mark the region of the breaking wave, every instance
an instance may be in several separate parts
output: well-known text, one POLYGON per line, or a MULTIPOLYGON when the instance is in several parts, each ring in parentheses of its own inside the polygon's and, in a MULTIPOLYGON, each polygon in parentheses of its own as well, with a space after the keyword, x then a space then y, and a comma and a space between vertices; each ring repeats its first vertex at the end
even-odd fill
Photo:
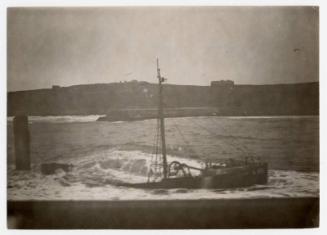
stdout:
MULTIPOLYGON (((97 120, 98 118, 106 116, 107 115, 65 115, 61 116, 29 116, 29 122, 38 122, 59 123, 64 123, 83 122, 93 122, 97 120)), ((226 119, 314 119, 318 117, 309 115, 307 116, 217 116, 217 118, 226 119)), ((13 117, 11 116, 7 117, 7 121, 11 122, 13 121, 13 117)), ((120 123, 125 121, 116 121, 116 123, 120 123)), ((192 118, 190 117, 185 117, 188 118, 192 118)))
MULTIPOLYGON (((31 123, 38 122, 57 123, 64 123, 83 122, 92 122, 96 121, 99 117, 102 117, 106 115, 86 115, 88 116, 82 115, 68 115, 66 116, 29 116, 29 122, 31 123)), ((7 121, 11 122, 13 121, 13 117, 7 117, 7 121)))
POLYGON ((283 116, 276 115, 272 116, 226 116, 226 118, 233 119, 308 119, 317 118, 317 116, 315 115, 285 115, 283 116))
MULTIPOLYGON (((306 173, 302 172, 292 171, 269 170, 269 181, 267 185, 256 185, 251 187, 231 189, 174 189, 146 190, 115 186, 115 182, 146 182, 147 178, 147 174, 151 161, 152 155, 139 151, 123 151, 113 149, 86 156, 76 159, 66 159, 61 161, 61 163, 73 164, 72 170, 68 172, 59 169, 52 175, 42 175, 40 171, 40 165, 33 165, 32 172, 19 172, 14 170, 13 166, 9 166, 8 173, 8 200, 15 200, 93 200, 140 200, 149 199, 153 200, 160 199, 210 199, 233 198, 254 198, 287 197, 294 197, 319 196, 319 173, 315 172, 306 173)), ((177 160, 196 167, 201 167, 201 162, 193 159, 186 159, 174 156, 170 156, 167 158, 171 161, 177 160)))

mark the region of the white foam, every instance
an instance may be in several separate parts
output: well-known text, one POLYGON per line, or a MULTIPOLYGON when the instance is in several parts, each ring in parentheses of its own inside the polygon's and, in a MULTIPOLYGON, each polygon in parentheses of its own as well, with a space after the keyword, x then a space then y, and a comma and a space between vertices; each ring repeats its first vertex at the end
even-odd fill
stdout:
MULTIPOLYGON (((153 200, 166 199, 210 199, 253 198, 290 197, 298 197, 319 196, 319 173, 308 173, 292 171, 269 170, 269 181, 267 185, 256 185, 251 187, 225 190, 199 189, 173 189, 157 191, 153 190, 134 189, 125 187, 117 187, 109 182, 117 180, 131 182, 146 182, 146 176, 134 171, 130 168, 135 162, 140 161, 147 165, 151 162, 152 155, 139 151, 123 151, 113 149, 76 159, 67 159, 63 162, 75 164, 72 172, 68 173, 61 171, 56 172, 56 174, 48 176, 41 175, 37 166, 33 166, 33 171, 29 172, 20 172, 16 171, 10 166, 8 170, 8 199, 11 200, 140 200, 149 199, 153 200), (116 163, 122 164, 124 167, 115 167, 116 163)), ((169 161, 179 161, 199 168, 201 164, 198 160, 180 158, 176 156, 168 156, 169 161)))
MULTIPOLYGON (((38 122, 57 123, 64 123, 83 122, 93 122, 95 121, 100 117, 106 116, 104 115, 65 115, 63 116, 28 116, 29 122, 33 123, 34 122, 38 122)), ((7 121, 11 122, 13 121, 13 117, 7 117, 7 121)))
POLYGON ((222 117, 220 118, 237 119, 306 119, 317 118, 320 116, 310 115, 286 115, 284 116, 230 116, 222 117))

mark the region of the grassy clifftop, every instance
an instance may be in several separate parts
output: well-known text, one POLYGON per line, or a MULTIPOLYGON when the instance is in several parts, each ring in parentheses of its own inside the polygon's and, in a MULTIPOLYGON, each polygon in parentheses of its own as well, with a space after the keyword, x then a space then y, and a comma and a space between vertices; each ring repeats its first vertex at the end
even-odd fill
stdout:
MULTIPOLYGON (((166 107, 171 108, 196 107, 213 107, 218 110, 217 115, 315 115, 319 114, 319 83, 315 82, 311 83, 274 85, 236 85, 232 84, 224 85, 213 83, 209 86, 173 85, 170 84, 164 85, 164 102, 166 107)), ((140 82, 134 81, 132 82, 103 84, 83 85, 79 85, 67 87, 61 87, 55 86, 51 89, 46 89, 11 92, 8 93, 8 115, 11 116, 19 114, 34 115, 78 115, 105 114, 114 110, 131 109, 157 108, 157 85, 145 82, 140 82)))

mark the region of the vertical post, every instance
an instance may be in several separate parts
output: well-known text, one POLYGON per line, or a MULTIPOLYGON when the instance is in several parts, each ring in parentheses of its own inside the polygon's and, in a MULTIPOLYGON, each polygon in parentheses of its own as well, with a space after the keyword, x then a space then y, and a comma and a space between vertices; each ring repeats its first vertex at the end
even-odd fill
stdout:
POLYGON ((30 139, 28 125, 28 117, 24 115, 20 116, 15 116, 13 122, 14 135, 15 157, 16 170, 30 170, 30 139))
POLYGON ((164 82, 164 78, 160 75, 159 61, 157 57, 157 76, 159 83, 159 108, 158 113, 159 111, 160 127, 161 138, 162 148, 163 166, 163 171, 164 179, 168 178, 167 177, 167 165, 166 150, 165 135, 165 131, 164 116, 163 109, 162 90, 162 83, 164 82))

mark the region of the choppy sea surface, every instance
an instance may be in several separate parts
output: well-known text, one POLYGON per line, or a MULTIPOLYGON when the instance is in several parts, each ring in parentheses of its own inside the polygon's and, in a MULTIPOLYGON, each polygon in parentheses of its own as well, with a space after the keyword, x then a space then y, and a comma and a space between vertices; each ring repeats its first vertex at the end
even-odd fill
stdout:
POLYGON ((21 172, 14 170, 14 157, 12 123, 12 119, 8 117, 8 186, 8 200, 104 200, 189 199, 300 197, 319 196, 319 118, 314 116, 301 117, 297 116, 279 117, 204 117, 170 118, 166 119, 166 132, 168 161, 177 160, 193 166, 201 167, 206 159, 215 160, 230 158, 241 159, 249 155, 269 163, 269 179, 267 185, 256 185, 249 187, 223 190, 219 189, 192 189, 146 190, 115 186, 115 181, 138 182, 143 182, 147 180, 147 172, 154 155, 156 139, 156 120, 149 120, 129 122, 97 122, 98 115, 88 116, 40 117, 30 117, 31 150, 32 170, 28 172, 21 172), (52 162, 72 164, 73 168, 69 173, 59 169, 52 175, 45 176, 41 174, 40 163, 52 162))

